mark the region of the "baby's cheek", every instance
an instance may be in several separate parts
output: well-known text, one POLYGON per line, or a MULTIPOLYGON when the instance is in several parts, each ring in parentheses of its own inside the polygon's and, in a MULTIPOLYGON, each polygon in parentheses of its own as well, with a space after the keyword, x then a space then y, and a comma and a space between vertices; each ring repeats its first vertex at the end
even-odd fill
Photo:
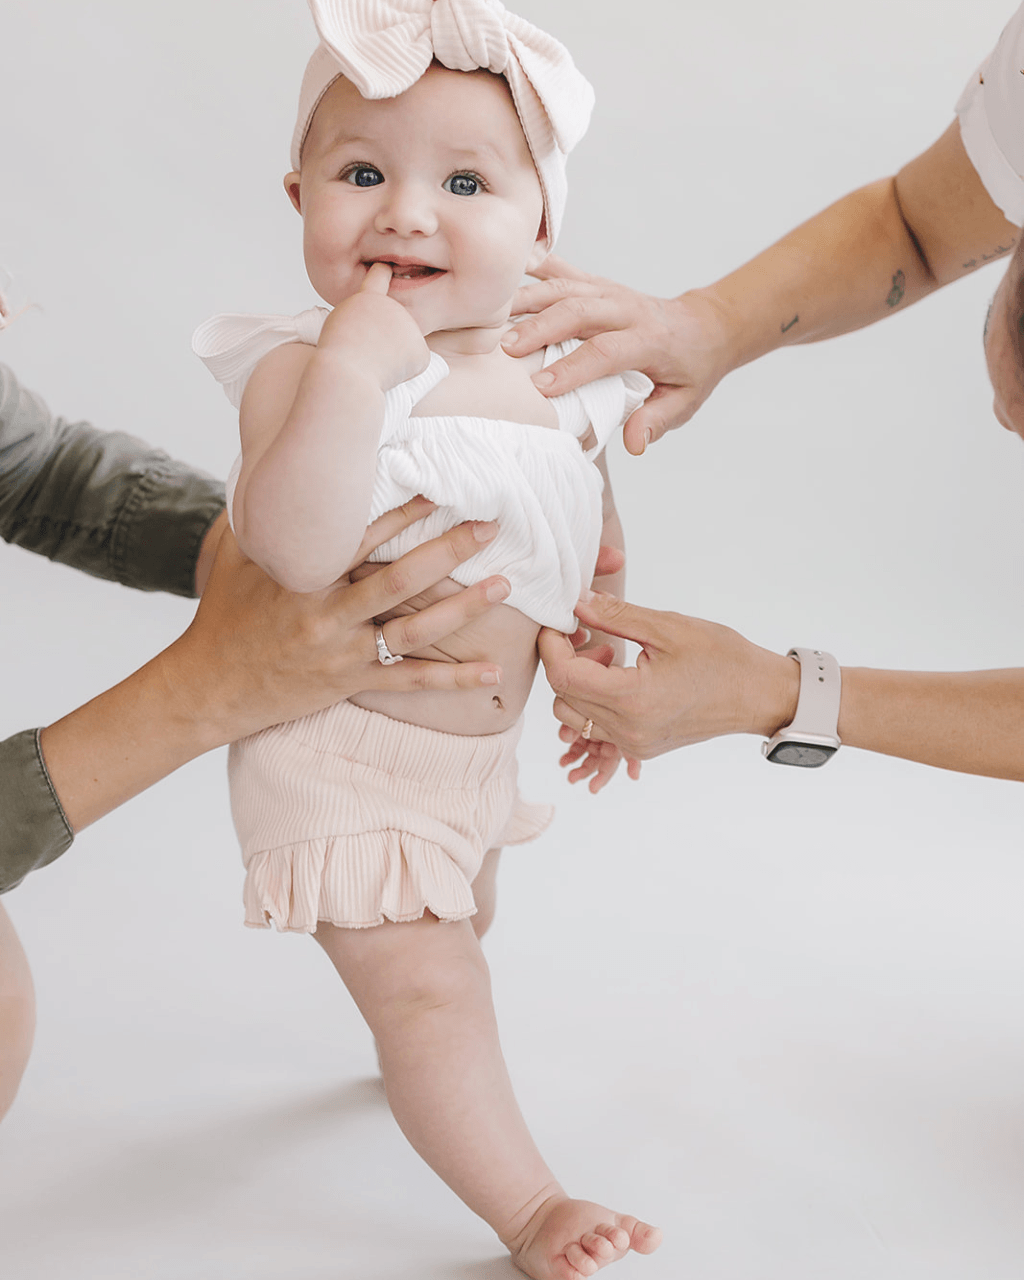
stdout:
POLYGON ((486 302, 489 310, 497 309, 507 304, 519 286, 525 273, 526 258, 516 254, 510 256, 507 244, 495 246, 493 252, 482 257, 473 282, 474 293, 479 300, 486 302))

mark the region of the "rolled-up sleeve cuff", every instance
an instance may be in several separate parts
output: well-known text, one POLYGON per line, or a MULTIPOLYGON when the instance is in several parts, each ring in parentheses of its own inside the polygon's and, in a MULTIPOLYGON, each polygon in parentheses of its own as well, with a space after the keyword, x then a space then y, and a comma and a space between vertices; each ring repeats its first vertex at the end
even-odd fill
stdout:
POLYGON ((46 769, 39 743, 39 729, 22 731, 0 743, 0 894, 13 889, 32 871, 53 861, 66 851, 73 842, 74 833, 65 816, 46 769))
POLYGON ((111 550, 116 578, 127 586, 145 590, 159 590, 190 597, 195 596, 195 568, 205 535, 224 508, 224 487, 222 483, 169 459, 149 466, 133 488, 117 520, 111 550))
POLYGON ((956 107, 964 149, 992 201, 1010 222, 1018 226, 1024 224, 1024 179, 1015 171, 997 142, 987 109, 984 78, 985 68, 984 64, 962 94, 956 107))

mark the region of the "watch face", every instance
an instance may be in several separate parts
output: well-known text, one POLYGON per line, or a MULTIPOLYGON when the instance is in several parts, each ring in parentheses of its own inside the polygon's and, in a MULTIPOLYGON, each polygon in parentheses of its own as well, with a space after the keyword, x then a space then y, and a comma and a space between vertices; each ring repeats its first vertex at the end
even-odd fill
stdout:
POLYGON ((819 767, 828 761, 835 752, 836 748, 818 745, 794 742, 784 742, 777 745, 767 758, 772 762, 781 764, 812 768, 819 767))

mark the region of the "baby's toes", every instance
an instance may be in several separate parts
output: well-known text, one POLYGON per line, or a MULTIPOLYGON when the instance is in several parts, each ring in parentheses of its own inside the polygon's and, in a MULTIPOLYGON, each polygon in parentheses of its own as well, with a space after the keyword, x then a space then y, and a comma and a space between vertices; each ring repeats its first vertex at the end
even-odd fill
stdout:
POLYGON ((577 1242, 573 1242, 564 1250, 564 1257, 567 1261, 571 1269, 570 1274, 574 1280, 577 1274, 586 1277, 593 1276, 600 1268, 600 1263, 577 1242))
POLYGON ((630 1229, 630 1247, 635 1251, 642 1254, 651 1254, 662 1244, 662 1233, 660 1229, 633 1219, 634 1224, 630 1229))
POLYGON ((612 1261, 626 1252, 630 1245, 630 1235, 620 1227, 601 1225, 593 1232, 588 1232, 581 1237, 580 1243, 585 1252, 601 1263, 612 1261))

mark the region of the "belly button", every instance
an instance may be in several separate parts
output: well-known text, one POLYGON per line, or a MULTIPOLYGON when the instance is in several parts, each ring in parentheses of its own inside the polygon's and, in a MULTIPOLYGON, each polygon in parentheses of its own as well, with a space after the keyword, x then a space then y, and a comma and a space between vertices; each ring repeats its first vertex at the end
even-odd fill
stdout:
POLYGON ((504 706, 499 696, 494 695, 492 699, 493 703, 496 704, 497 709, 504 710, 504 706))

